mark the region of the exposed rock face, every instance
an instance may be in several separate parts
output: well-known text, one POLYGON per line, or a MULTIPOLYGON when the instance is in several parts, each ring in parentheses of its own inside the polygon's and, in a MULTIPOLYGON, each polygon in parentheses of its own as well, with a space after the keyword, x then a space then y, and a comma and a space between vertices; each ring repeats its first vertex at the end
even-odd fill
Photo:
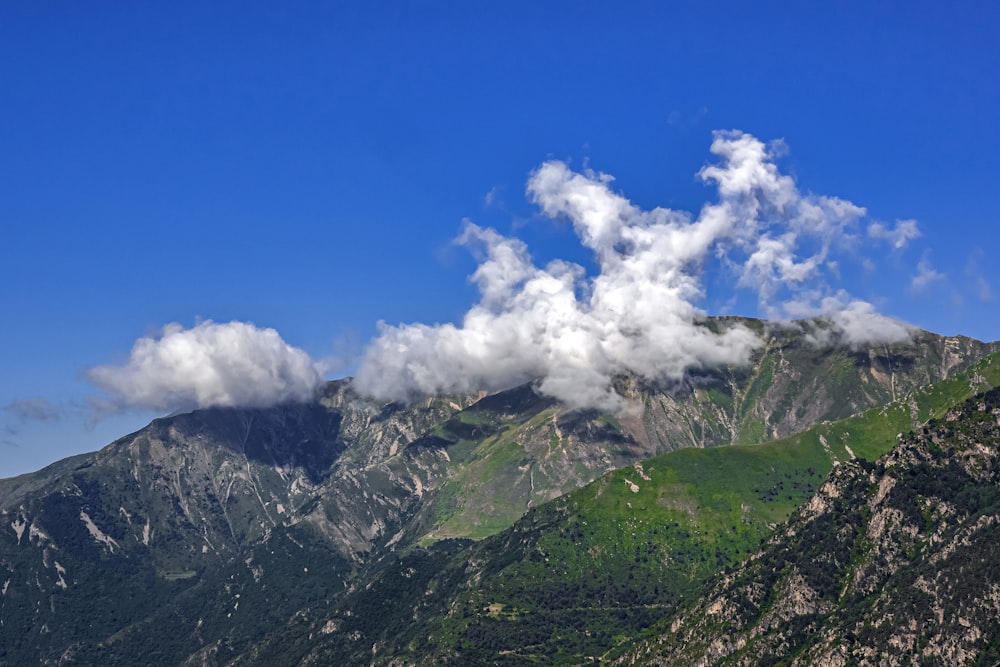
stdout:
POLYGON ((897 448, 873 465, 857 461, 835 468, 828 483, 740 569, 722 579, 705 599, 667 623, 669 632, 636 648, 622 661, 628 664, 691 665, 752 665, 777 663, 796 665, 840 665, 995 664, 1000 657, 1000 568, 996 549, 1000 542, 1000 389, 975 398, 899 441, 897 448))
POLYGON ((971 360, 983 356, 983 343, 963 337, 942 337, 918 331, 909 343, 861 349, 817 347, 810 339, 823 334, 820 323, 803 323, 801 328, 776 326, 755 321, 744 322, 757 330, 765 342, 747 366, 691 371, 683 382, 662 386, 623 378, 617 390, 637 409, 621 418, 622 428, 648 456, 682 447, 702 447, 733 443, 757 443, 797 433, 820 421, 838 420, 877 405, 897 400, 968 365, 971 360))

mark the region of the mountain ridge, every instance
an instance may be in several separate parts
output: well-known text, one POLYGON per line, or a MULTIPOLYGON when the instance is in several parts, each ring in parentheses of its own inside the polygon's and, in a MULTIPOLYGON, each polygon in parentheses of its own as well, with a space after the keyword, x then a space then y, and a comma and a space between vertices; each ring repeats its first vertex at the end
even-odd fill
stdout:
POLYGON ((760 439, 913 391, 927 383, 970 366, 998 344, 921 333, 909 344, 876 349, 816 348, 798 333, 778 328, 751 367, 693 372, 686 384, 665 389, 622 378, 622 391, 644 407, 640 420, 563 408, 526 386, 488 395, 433 397, 408 405, 378 405, 352 394, 349 381, 329 382, 317 403, 249 410, 218 408, 165 417, 97 452, 56 463, 36 473, 0 481, 0 579, 4 579, 0 608, 6 659, 61 663, 115 656, 125 664, 152 618, 170 618, 180 643, 162 647, 162 662, 208 651, 219 665, 244 653, 265 628, 300 609, 342 598, 396 553, 439 542, 445 551, 463 544, 452 538, 482 538, 510 527, 527 511, 615 470, 677 448, 715 446, 760 439), (272 609, 238 628, 230 616, 263 605, 272 609), (74 618, 96 598, 96 620, 84 625, 74 618), (294 570, 307 552, 319 559, 294 570), (293 599, 274 605, 282 589, 293 599), (118 599, 125 589, 132 591, 127 605, 118 599), (241 589, 242 604, 228 594, 241 589), (843 389, 844 401, 828 403, 843 389), (217 602, 206 616, 205 600, 217 602))

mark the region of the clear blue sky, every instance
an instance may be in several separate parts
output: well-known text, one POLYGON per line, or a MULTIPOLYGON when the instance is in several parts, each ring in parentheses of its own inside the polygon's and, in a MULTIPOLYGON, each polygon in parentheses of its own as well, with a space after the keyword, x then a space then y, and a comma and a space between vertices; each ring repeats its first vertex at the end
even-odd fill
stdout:
MULTIPOLYGON (((277 330, 285 341, 317 359, 342 359, 327 376, 353 371, 378 322, 457 322, 477 299, 473 255, 452 243, 466 220, 523 239, 539 264, 558 257, 596 269, 568 224, 544 216, 524 194, 529 175, 549 159, 614 175, 613 188, 644 209, 662 206, 697 213, 715 194, 696 175, 711 160, 712 131, 737 129, 788 147, 777 163, 801 191, 847 199, 890 228, 900 220, 915 220, 921 234, 865 271, 845 272, 842 287, 891 316, 940 333, 999 339, 997 252, 1000 78, 1000 7, 995 3, 502 2, 171 3, 37 2, 0 5, 0 437, 0 477, 26 472, 69 454, 96 449, 165 410, 135 409, 95 418, 88 368, 126 362, 134 341, 172 323, 245 321, 277 330)), ((702 309, 758 315, 754 298, 721 304, 708 275, 702 309)))

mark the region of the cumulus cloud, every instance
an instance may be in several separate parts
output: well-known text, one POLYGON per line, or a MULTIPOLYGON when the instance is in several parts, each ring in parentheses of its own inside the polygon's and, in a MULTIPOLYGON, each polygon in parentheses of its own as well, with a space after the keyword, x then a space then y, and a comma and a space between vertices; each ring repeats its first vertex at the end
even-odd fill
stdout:
POLYGON ((379 334, 369 346, 356 377, 355 388, 378 398, 404 400, 427 394, 500 389, 537 379, 539 390, 574 407, 621 408, 624 400, 612 389, 614 375, 628 372, 652 380, 678 379, 690 368, 744 363, 762 341, 738 322, 716 331, 703 325, 704 266, 713 259, 733 273, 737 286, 756 292, 763 313, 774 318, 825 315, 842 341, 857 345, 863 340, 903 340, 908 328, 877 313, 872 305, 829 287, 841 268, 831 252, 854 244, 865 209, 843 199, 800 192, 792 178, 779 172, 775 160, 784 143, 767 145, 745 132, 716 132, 710 149, 717 161, 702 168, 698 176, 717 191, 717 198, 695 214, 663 208, 642 210, 612 188, 613 177, 587 169, 577 173, 562 161, 547 161, 530 175, 526 195, 548 217, 569 220, 582 245, 592 251, 598 270, 590 276, 578 265, 558 260, 536 267, 524 242, 467 222, 459 240, 481 259, 472 279, 482 296, 458 324, 379 324, 379 334))
POLYGON ((867 345, 897 343, 909 340, 914 330, 912 326, 879 313, 872 303, 852 298, 842 289, 835 294, 823 297, 810 295, 801 301, 789 303, 787 308, 801 318, 812 320, 806 328, 806 339, 818 346, 841 345, 857 348, 867 345))
POLYGON ((112 403, 117 407, 162 410, 219 406, 262 407, 285 402, 298 402, 311 400, 322 381, 320 369, 304 351, 288 345, 275 330, 241 322, 217 323, 206 321, 187 329, 176 323, 167 325, 157 336, 140 338, 134 345, 126 364, 97 366, 87 372, 88 380, 110 395, 112 403))
POLYGON ((902 249, 912 240, 920 237, 921 233, 915 220, 901 220, 896 222, 895 228, 891 229, 887 228, 884 224, 877 222, 871 223, 868 227, 868 236, 874 239, 886 240, 894 249, 902 249))
POLYGON ((825 316, 834 324, 835 330, 840 333, 842 341, 853 347, 858 347, 869 344, 898 343, 909 339, 913 327, 878 313, 872 304, 858 300, 850 300, 845 303, 834 297, 827 297, 835 300, 835 304, 831 304, 827 307, 825 316))

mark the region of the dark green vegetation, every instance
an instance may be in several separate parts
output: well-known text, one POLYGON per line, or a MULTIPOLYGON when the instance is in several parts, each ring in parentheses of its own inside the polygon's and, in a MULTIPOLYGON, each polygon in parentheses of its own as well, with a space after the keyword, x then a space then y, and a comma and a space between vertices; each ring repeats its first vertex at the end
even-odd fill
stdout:
POLYGON ((1000 383, 1000 357, 986 357, 994 345, 918 333, 911 344, 865 349, 818 347, 806 339, 823 334, 823 323, 805 323, 797 331, 748 322, 766 338, 749 367, 694 371, 682 382, 660 387, 621 377, 618 388, 631 408, 618 416, 568 410, 525 386, 489 396, 434 397, 414 406, 375 405, 352 394, 348 382, 331 383, 316 404, 259 410, 208 410, 162 419, 94 454, 71 458, 34 474, 0 482, 0 664, 327 664, 449 661, 453 664, 574 664, 621 655, 638 641, 661 635, 664 619, 690 606, 714 577, 734 572, 795 509, 812 497, 835 463, 861 457, 873 461, 912 428, 974 393, 1000 383))

